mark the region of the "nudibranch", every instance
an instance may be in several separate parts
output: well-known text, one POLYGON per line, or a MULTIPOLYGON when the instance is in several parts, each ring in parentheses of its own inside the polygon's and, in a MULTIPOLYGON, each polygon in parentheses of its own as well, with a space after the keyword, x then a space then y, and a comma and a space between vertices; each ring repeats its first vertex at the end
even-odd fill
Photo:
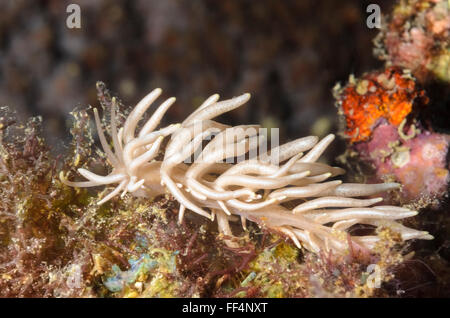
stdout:
POLYGON ((311 136, 298 139, 262 152, 255 151, 263 139, 258 125, 244 125, 232 127, 213 120, 217 116, 242 106, 251 98, 249 93, 220 102, 217 94, 211 96, 189 116, 183 122, 159 128, 160 122, 166 112, 175 103, 175 97, 165 100, 145 123, 140 123, 144 114, 163 91, 156 88, 139 102, 126 119, 122 127, 118 128, 116 111, 117 101, 112 99, 109 143, 104 133, 98 112, 94 109, 95 120, 100 141, 112 170, 108 175, 102 176, 81 168, 77 170, 87 181, 69 181, 62 172, 60 178, 66 185, 74 187, 86 187, 116 185, 113 190, 97 203, 102 204, 120 194, 130 193, 136 196, 153 197, 169 193, 179 202, 179 223, 183 222, 185 211, 191 211, 212 220, 217 219, 218 229, 227 238, 225 242, 231 246, 235 245, 229 222, 240 221, 245 229, 247 220, 255 222, 261 227, 284 234, 300 248, 305 248, 313 252, 331 251, 343 254, 349 250, 349 245, 369 252, 380 239, 377 235, 350 235, 349 229, 356 224, 370 225, 374 228, 388 227, 400 234, 403 240, 418 239, 432 239, 430 233, 409 228, 396 221, 413 216, 418 212, 402 207, 378 205, 383 198, 366 198, 382 192, 399 188, 397 183, 367 184, 343 183, 335 177, 344 173, 343 169, 316 162, 334 139, 334 135, 329 135, 319 141, 319 137, 311 136))

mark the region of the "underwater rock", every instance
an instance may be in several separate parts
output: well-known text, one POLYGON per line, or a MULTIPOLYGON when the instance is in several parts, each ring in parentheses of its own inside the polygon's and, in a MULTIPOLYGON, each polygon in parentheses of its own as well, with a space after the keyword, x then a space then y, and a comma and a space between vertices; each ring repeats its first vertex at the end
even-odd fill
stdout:
POLYGON ((367 165, 373 168, 374 176, 369 173, 362 173, 368 182, 397 182, 402 184, 402 191, 396 200, 405 203, 416 203, 421 202, 420 207, 428 205, 431 201, 444 197, 447 192, 447 187, 449 180, 449 169, 447 158, 450 136, 446 134, 435 132, 431 124, 422 118, 422 114, 426 112, 431 113, 437 106, 436 101, 429 98, 427 93, 411 74, 408 70, 397 67, 389 67, 384 70, 366 73, 359 78, 350 75, 349 83, 342 87, 338 84, 334 89, 334 93, 343 123, 343 136, 349 140, 348 150, 358 157, 359 165, 367 165))
POLYGON ((426 82, 433 79, 438 79, 446 83, 450 82, 450 25, 449 2, 445 0, 409 0, 407 1, 400 1, 395 5, 391 15, 388 16, 380 34, 376 37, 374 53, 380 59, 386 61, 386 66, 394 65, 410 69, 415 77, 421 82, 426 82))

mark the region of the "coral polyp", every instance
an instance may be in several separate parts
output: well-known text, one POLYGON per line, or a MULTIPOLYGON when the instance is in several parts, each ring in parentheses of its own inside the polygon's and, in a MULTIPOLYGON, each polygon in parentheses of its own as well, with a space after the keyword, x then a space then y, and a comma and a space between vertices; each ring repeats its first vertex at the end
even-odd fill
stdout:
POLYGON ((335 136, 330 134, 321 140, 314 136, 300 138, 268 150, 261 146, 264 140, 258 125, 243 125, 233 127, 216 122, 213 118, 244 105, 250 99, 250 93, 219 102, 219 95, 212 95, 196 110, 182 122, 157 129, 164 114, 175 101, 173 97, 163 102, 143 125, 139 125, 144 114, 161 93, 161 89, 155 89, 140 101, 130 113, 122 127, 118 128, 115 99, 111 104, 110 133, 113 149, 104 134, 98 112, 94 110, 99 139, 112 170, 107 176, 101 176, 81 167, 78 172, 89 181, 70 181, 61 173, 60 177, 65 184, 74 187, 88 187, 115 184, 115 188, 97 203, 102 204, 118 195, 127 193, 150 198, 169 193, 180 203, 178 218, 179 224, 183 222, 185 211, 189 210, 212 220, 217 219, 219 231, 225 236, 225 243, 232 247, 236 244, 229 222, 241 220, 244 229, 248 219, 269 230, 281 233, 290 238, 299 248, 303 247, 313 252, 328 251, 344 254, 350 249, 366 253, 371 252, 380 238, 375 235, 350 235, 350 229, 357 224, 365 224, 377 228, 387 227, 399 233, 403 240, 433 238, 426 232, 408 228, 395 221, 417 215, 416 211, 394 206, 375 206, 382 198, 353 198, 372 196, 378 193, 399 188, 397 183, 371 184, 346 184, 339 180, 329 180, 344 173, 344 169, 317 162, 335 136), (163 143, 165 138, 169 139, 167 143, 163 143))

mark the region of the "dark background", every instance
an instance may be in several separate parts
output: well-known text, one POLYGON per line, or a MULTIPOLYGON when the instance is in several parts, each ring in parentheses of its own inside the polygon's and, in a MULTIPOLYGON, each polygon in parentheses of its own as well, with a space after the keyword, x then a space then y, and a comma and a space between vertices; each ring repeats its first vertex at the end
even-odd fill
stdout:
MULTIPOLYGON (((308 134, 323 134, 337 131, 337 117, 331 90, 337 81, 345 82, 351 73, 360 74, 383 65, 372 56, 372 40, 378 30, 366 27, 366 7, 371 1, 349 0, 249 1, 178 1, 174 0, 98 1, 87 0, 55 1, 0 0, 0 105, 7 105, 16 110, 19 116, 43 115, 46 136, 51 144, 56 145, 69 138, 69 112, 75 107, 89 104, 97 106, 95 81, 101 80, 127 104, 131 107, 153 88, 160 87, 164 90, 164 97, 177 96, 177 102, 169 111, 166 121, 180 121, 212 93, 219 93, 224 100, 248 91, 253 95, 248 105, 222 118, 231 124, 244 123, 260 123, 267 127, 279 127, 282 141, 300 137, 308 134), (71 2, 81 6, 81 29, 67 29, 66 24, 66 8, 71 2)), ((384 13, 389 12, 391 1, 377 1, 384 13)))

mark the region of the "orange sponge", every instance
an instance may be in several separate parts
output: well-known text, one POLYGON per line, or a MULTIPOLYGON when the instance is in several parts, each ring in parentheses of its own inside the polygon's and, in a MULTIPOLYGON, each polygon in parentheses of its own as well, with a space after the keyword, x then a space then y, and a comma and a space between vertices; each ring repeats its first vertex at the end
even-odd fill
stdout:
POLYGON ((428 100, 423 90, 418 90, 415 81, 409 74, 405 73, 399 68, 391 67, 381 72, 374 72, 366 74, 360 79, 351 79, 348 85, 337 92, 338 96, 338 103, 345 118, 346 126, 345 133, 349 138, 351 142, 356 142, 368 140, 380 118, 384 118, 391 124, 398 126, 413 109, 413 105, 419 98, 422 105, 427 104, 428 100))

